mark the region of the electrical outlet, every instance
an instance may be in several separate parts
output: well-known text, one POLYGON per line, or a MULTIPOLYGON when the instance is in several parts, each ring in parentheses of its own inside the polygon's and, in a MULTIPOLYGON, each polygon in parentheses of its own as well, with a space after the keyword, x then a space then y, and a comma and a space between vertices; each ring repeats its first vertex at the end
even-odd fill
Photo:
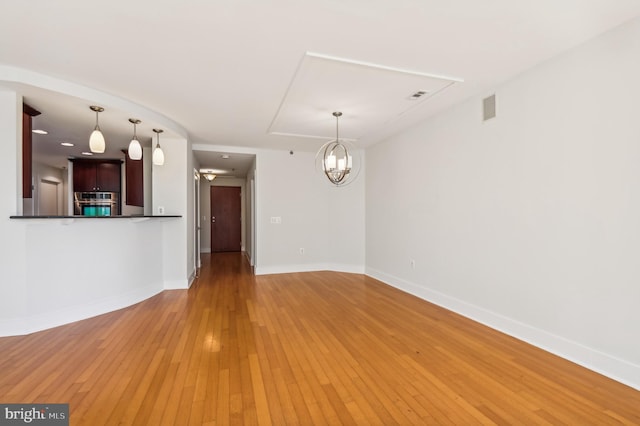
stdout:
POLYGON ((158 213, 159 215, 163 215, 165 212, 165 208, 163 206, 159 206, 158 209, 158 213))
POLYGON ((281 218, 282 217, 272 217, 270 218, 271 224, 280 224, 282 223, 281 218))

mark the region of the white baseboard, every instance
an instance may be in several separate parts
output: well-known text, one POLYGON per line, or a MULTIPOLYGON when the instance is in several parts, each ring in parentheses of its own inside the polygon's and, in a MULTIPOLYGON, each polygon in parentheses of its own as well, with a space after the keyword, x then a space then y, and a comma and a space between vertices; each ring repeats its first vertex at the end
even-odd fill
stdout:
POLYGON ((573 362, 636 389, 640 391, 640 366, 593 349, 576 342, 520 322, 439 292, 418 285, 386 273, 367 267, 366 274, 398 289, 440 306, 485 325, 573 362))
POLYGON ((161 292, 162 288, 160 285, 154 284, 123 294, 107 298, 78 306, 70 307, 62 310, 32 315, 18 319, 0 320, 0 336, 9 336, 24 335, 86 319, 121 309, 133 305, 149 298, 161 292))
POLYGON ((361 265, 337 264, 328 264, 323 263, 319 264, 307 264, 285 265, 268 266, 266 267, 257 266, 255 269, 255 275, 279 274, 286 273, 311 272, 318 271, 329 271, 364 274, 364 267, 361 265))
MULTIPOLYGON (((16 336, 29 334, 36 331, 40 331, 41 330, 31 329, 29 318, 20 317, 22 318, 0 319, 0 337, 16 336)), ((54 324, 50 327, 45 327, 47 328, 51 328, 56 326, 54 324)), ((42 328, 43 331, 46 328, 42 328)))
POLYGON ((190 275, 188 279, 187 286, 187 288, 191 288, 191 287, 193 283, 197 277, 197 269, 194 269, 190 275))
POLYGON ((184 289, 188 289, 189 288, 191 284, 191 280, 189 279, 181 279, 177 280, 166 281, 165 280, 163 289, 166 290, 184 289))

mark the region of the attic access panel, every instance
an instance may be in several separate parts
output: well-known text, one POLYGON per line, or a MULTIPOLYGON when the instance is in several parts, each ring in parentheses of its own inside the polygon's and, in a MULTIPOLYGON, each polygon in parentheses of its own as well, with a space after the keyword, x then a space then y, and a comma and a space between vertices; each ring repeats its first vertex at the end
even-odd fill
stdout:
POLYGON ((424 102, 431 97, 454 84, 463 81, 458 79, 328 56, 307 52, 303 58, 293 78, 277 113, 268 130, 269 134, 325 139, 335 138, 335 120, 331 114, 334 110, 343 112, 343 116, 340 120, 340 137, 356 141, 368 133, 373 132, 424 102))

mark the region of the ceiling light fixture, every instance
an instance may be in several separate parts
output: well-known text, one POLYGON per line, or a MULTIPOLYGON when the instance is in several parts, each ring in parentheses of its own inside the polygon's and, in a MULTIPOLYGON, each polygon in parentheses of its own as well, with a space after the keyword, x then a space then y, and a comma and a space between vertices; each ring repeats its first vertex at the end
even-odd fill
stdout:
POLYGON ((34 129, 33 128, 32 133, 43 135, 47 135, 48 133, 47 131, 40 129, 34 129))
POLYGON ((105 149, 105 140, 103 135, 99 127, 98 116, 99 113, 104 111, 104 108, 97 106, 90 106, 90 109, 96 113, 96 126, 91 134, 89 143, 91 152, 96 153, 104 153, 105 149))
POLYGON ((155 129, 154 127, 153 131, 157 134, 157 144, 153 152, 153 164, 159 166, 164 164, 164 154, 160 146, 159 141, 159 135, 164 131, 161 129, 155 129))
POLYGON ((83 152, 80 154, 87 156, 91 156, 94 154, 90 152, 83 152))
POLYGON ((225 173, 223 171, 215 169, 203 168, 202 167, 199 171, 200 175, 210 182, 214 180, 217 176, 217 174, 221 173, 225 173))
POLYGON ((130 118, 129 120, 134 126, 134 134, 132 139, 129 144, 128 151, 129 158, 133 160, 142 160, 142 148, 140 143, 137 138, 136 129, 137 124, 141 124, 141 120, 137 119, 130 118))
MULTIPOLYGON (((342 115, 342 112, 333 112, 332 114, 336 119, 336 139, 328 142, 321 147, 316 155, 316 164, 320 163, 319 167, 331 183, 336 186, 343 186, 353 181, 357 176, 359 168, 354 168, 354 153, 355 149, 351 146, 348 146, 346 141, 339 139, 339 119, 342 115)), ((358 162, 356 161, 356 167, 358 162)))
POLYGON ((73 143, 65 142, 61 142, 61 145, 67 147, 73 147, 74 145, 73 143))

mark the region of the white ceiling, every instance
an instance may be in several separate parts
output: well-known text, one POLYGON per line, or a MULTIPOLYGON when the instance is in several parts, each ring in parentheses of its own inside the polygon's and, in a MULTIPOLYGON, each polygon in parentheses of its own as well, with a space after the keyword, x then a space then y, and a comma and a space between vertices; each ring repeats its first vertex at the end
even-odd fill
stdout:
MULTIPOLYGON (((377 143, 433 114, 474 95, 491 93, 496 85, 561 52, 640 15, 640 0, 321 0, 279 0, 259 1, 237 0, 151 0, 91 2, 84 0, 32 0, 4 2, 0 12, 0 63, 32 70, 119 96, 163 114, 186 128, 194 144, 203 144, 315 151, 323 142, 323 138, 285 135, 332 136, 335 128, 334 110, 342 110, 341 127, 363 147, 377 143), (406 109, 405 91, 422 82, 401 82, 399 70, 411 71, 403 77, 423 75, 446 76, 462 80, 406 109), (383 84, 366 74, 373 69, 390 71, 393 80, 383 84), (326 58, 341 58, 337 67, 322 68, 308 67, 309 58, 337 65, 326 58)), ((75 124, 84 107, 90 131, 93 118, 87 105, 70 107, 57 98, 55 114, 72 116, 62 128, 75 124)), ((113 129, 126 146, 131 128, 126 110, 101 114, 101 124, 118 115, 120 130, 113 129)), ((47 93, 30 94, 33 103, 51 104, 47 93)), ((149 140, 153 123, 143 123, 137 134, 149 140)))
POLYGON ((412 71, 330 57, 307 52, 300 64, 287 91, 284 99, 269 129, 271 135, 284 135, 319 139, 326 141, 335 138, 337 129, 328 124, 328 120, 333 120, 333 112, 341 112, 340 137, 352 140, 358 140, 373 132, 377 133, 381 129, 409 111, 461 80, 449 77, 438 76, 412 71))
POLYGON ((198 160, 203 166, 200 171, 214 174, 219 178, 239 178, 246 177, 251 167, 256 156, 253 154, 247 154, 231 152, 205 151, 197 151, 196 153, 198 160))

